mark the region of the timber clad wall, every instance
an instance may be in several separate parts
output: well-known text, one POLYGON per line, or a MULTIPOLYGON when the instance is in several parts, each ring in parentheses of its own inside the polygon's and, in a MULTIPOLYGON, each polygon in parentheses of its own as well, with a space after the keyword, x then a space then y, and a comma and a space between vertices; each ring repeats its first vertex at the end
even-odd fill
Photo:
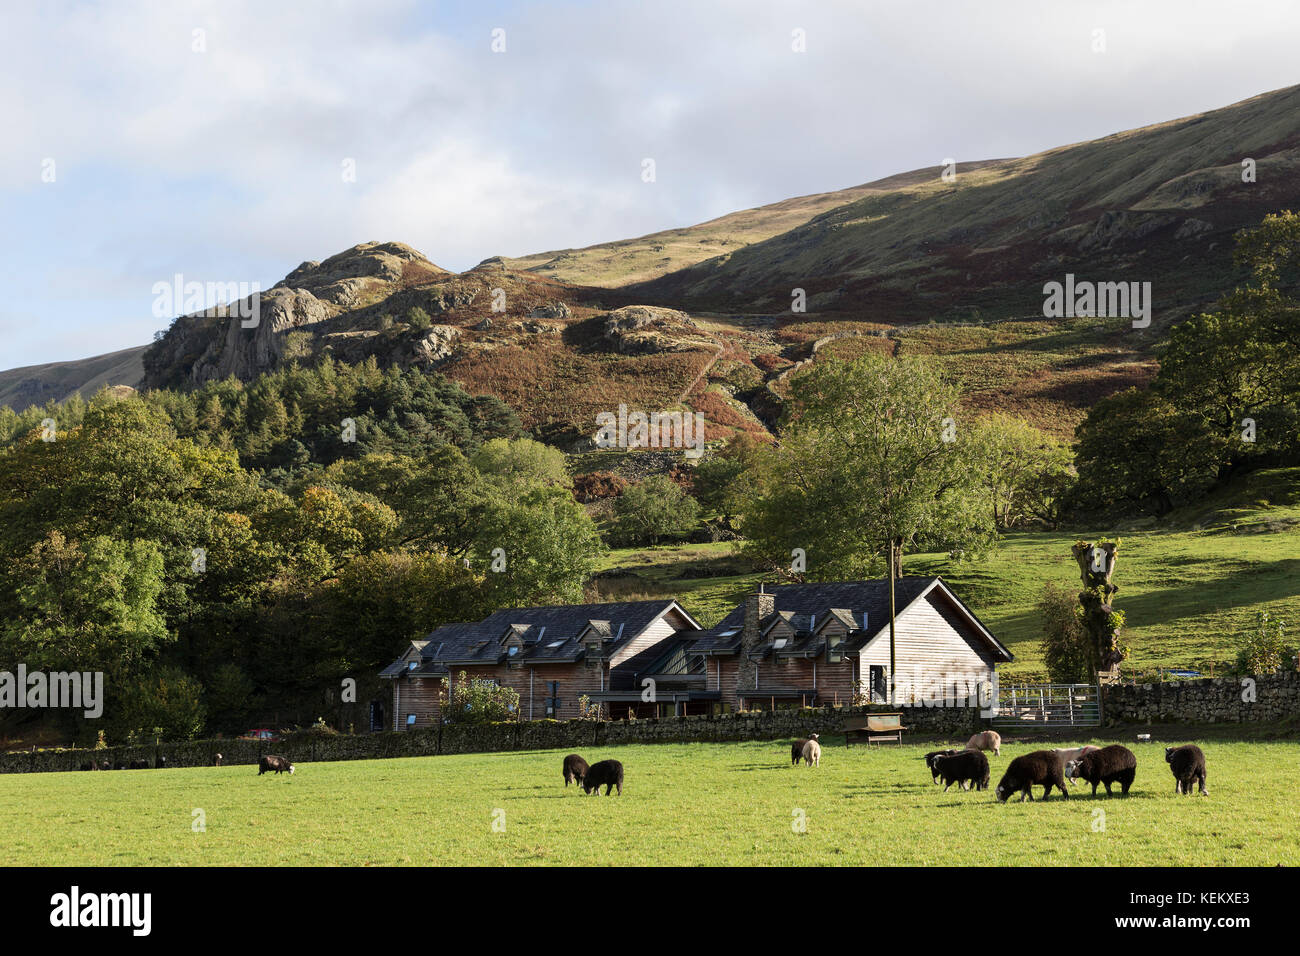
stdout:
MULTIPOLYGON (((972 691, 978 692, 978 684, 993 679, 994 662, 987 652, 974 646, 954 630, 946 598, 936 591, 910 606, 899 616, 896 623, 897 699, 910 701, 914 692, 919 697, 926 692, 925 682, 937 675, 969 675, 972 691)), ((864 674, 872 664, 888 668, 890 659, 888 627, 874 637, 860 652, 860 666, 864 674)))

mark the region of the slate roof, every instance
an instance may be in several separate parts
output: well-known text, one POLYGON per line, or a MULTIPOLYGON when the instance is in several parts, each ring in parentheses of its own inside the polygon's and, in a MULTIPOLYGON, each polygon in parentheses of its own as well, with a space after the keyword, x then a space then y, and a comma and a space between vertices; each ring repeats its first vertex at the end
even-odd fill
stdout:
MULTIPOLYGON (((775 596, 775 611, 760 622, 760 632, 765 632, 778 620, 786 620, 799 634, 780 648, 773 648, 770 638, 756 649, 755 660, 774 653, 780 656, 809 656, 825 651, 825 640, 816 633, 828 615, 838 618, 850 628, 850 637, 844 645, 846 651, 858 650, 889 621, 889 581, 881 580, 768 586, 767 591, 775 596), (866 613, 866 629, 862 624, 866 613)), ((715 626, 696 635, 691 650, 701 654, 734 654, 739 649, 744 621, 743 601, 715 626)), ((899 614, 942 580, 936 577, 905 576, 895 580, 895 606, 899 614)), ((990 633, 989 638, 1007 661, 1011 659, 1010 653, 990 633)), ((983 628, 977 617, 953 595, 954 600, 983 628)))
MULTIPOLYGON (((414 676, 444 675, 451 667, 478 664, 494 665, 508 659, 521 663, 573 662, 583 659, 588 650, 576 638, 590 627, 602 635, 601 657, 614 653, 673 608, 682 609, 672 600, 658 600, 579 605, 567 605, 499 610, 478 622, 443 625, 427 635, 420 653, 421 663, 414 676), (507 654, 506 639, 515 635, 522 641, 522 648, 513 656, 507 654)), ((381 671, 381 677, 396 677, 408 672, 405 663, 398 661, 381 671)))

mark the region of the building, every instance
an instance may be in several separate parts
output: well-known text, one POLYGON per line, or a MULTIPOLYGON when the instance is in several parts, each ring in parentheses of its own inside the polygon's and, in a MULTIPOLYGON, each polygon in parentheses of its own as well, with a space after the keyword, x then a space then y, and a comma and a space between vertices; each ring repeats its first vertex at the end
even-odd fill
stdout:
MULTIPOLYGON (((439 720, 443 680, 487 680, 517 690, 523 719, 576 718, 584 695, 612 718, 689 715, 773 708, 888 701, 889 677, 889 584, 881 580, 761 587, 733 609, 717 626, 704 630, 673 600, 499 610, 480 622, 445 625, 409 645, 404 654, 380 674, 392 682, 393 729, 429 726, 439 720)), ((994 678, 996 665, 1013 657, 939 577, 902 577, 895 582, 897 705, 978 696, 994 678)))
POLYGON ((571 719, 579 715, 579 699, 584 696, 603 705, 610 716, 625 716, 629 706, 640 716, 655 716, 693 700, 697 711, 709 697, 718 698, 704 688, 684 688, 667 701, 643 700, 642 679, 688 643, 686 636, 699 632, 699 624, 673 600, 503 609, 478 622, 445 625, 409 645, 403 655, 379 674, 393 683, 393 730, 428 726, 439 721, 443 679, 488 680, 517 690, 523 719, 571 719))
MULTIPOLYGON (((700 659, 692 678, 694 689, 716 691, 725 710, 746 710, 888 701, 889 676, 889 583, 882 580, 820 584, 797 584, 758 589, 717 625, 699 634, 684 654, 700 659)), ((903 577, 895 581, 895 628, 896 704, 924 703, 928 699, 978 696, 993 680, 996 665, 1014 658, 939 577, 903 577)))

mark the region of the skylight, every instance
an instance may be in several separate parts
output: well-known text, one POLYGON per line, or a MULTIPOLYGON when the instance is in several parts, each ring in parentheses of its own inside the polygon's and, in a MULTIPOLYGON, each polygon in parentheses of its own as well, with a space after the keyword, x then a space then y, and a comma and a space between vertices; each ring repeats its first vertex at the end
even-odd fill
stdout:
POLYGON ((548 644, 548 648, 557 648, 563 645, 564 641, 562 640, 548 644))

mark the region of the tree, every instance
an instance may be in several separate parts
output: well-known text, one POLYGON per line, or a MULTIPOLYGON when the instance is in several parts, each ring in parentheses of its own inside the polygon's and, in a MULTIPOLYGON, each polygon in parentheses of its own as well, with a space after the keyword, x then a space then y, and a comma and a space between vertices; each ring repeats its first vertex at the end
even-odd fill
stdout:
POLYGON ((471 457, 472 464, 483 475, 504 487, 518 488, 539 485, 566 486, 569 482, 565 455, 557 449, 527 438, 514 439, 498 438, 484 443, 471 457))
POLYGON ((156 543, 149 541, 125 542, 101 535, 80 543, 67 541, 61 533, 54 531, 34 546, 15 568, 14 609, 0 625, 0 660, 25 663, 31 670, 102 671, 115 680, 129 675, 155 657, 159 650, 173 639, 157 604, 163 588, 163 558, 156 543))
POLYGON ((1119 635, 1125 621, 1124 613, 1113 609, 1113 600, 1120 587, 1112 582, 1120 541, 1078 542, 1072 547, 1072 553, 1079 565, 1083 589, 1079 594, 1080 610, 1080 623, 1087 635, 1088 669, 1090 674, 1115 668, 1128 656, 1128 649, 1120 644, 1119 635))
POLYGON ((1042 620, 1043 636, 1041 643, 1049 680, 1055 683, 1089 683, 1095 679, 1095 672, 1091 668, 1091 655, 1088 633, 1082 624, 1080 607, 1077 595, 1065 587, 1049 582, 1044 588, 1037 609, 1042 620))
POLYGON ((695 496, 705 508, 718 512, 726 523, 730 523, 733 516, 742 510, 745 500, 754 490, 751 484, 758 474, 757 461, 763 447, 756 439, 744 432, 737 432, 720 450, 704 456, 695 467, 695 496))
POLYGON ((893 572, 901 575, 903 550, 923 546, 970 554, 986 550, 996 538, 973 439, 974 429, 957 426, 958 389, 942 379, 932 364, 917 358, 869 355, 850 363, 833 360, 815 363, 791 382, 795 408, 776 448, 761 454, 758 477, 746 499, 743 514, 746 552, 775 568, 789 569, 794 548, 807 555, 805 577, 820 580, 854 579, 878 573, 880 556, 893 554, 893 572))
POLYGON ((614 503, 614 535, 620 542, 658 544, 662 538, 682 536, 698 525, 699 503, 685 493, 677 483, 663 475, 653 475, 631 486, 614 503))
POLYGON ((1118 504, 1162 515, 1201 496, 1213 485, 1221 462, 1221 442, 1212 435, 1198 417, 1150 390, 1130 389, 1099 401, 1077 429, 1076 463, 1079 477, 1072 496, 1082 510, 1109 514, 1118 504))
POLYGON ((1037 522, 1051 528, 1058 522, 1064 500, 1074 481, 1071 452, 1066 445, 1019 419, 1003 414, 996 414, 977 421, 971 426, 973 430, 972 445, 982 473, 995 525, 1001 530, 1037 522))

